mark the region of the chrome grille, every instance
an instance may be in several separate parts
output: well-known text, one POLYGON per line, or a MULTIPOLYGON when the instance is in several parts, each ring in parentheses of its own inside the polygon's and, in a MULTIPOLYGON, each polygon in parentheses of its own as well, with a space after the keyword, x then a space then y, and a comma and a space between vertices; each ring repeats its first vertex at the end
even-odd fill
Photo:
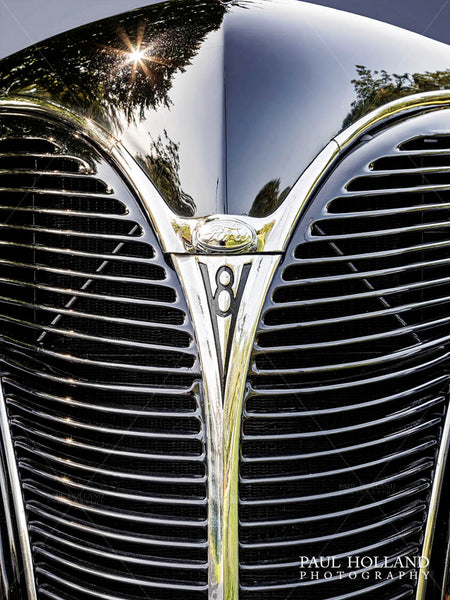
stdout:
POLYGON ((37 117, 3 114, 0 120, 0 304, 3 388, 19 469, 37 580, 38 597, 60 600, 168 598, 204 599, 207 588, 207 509, 204 429, 200 406, 201 382, 198 357, 186 305, 172 266, 161 253, 154 236, 129 189, 96 148, 76 132, 37 117))
POLYGON ((449 315, 450 301, 448 267, 450 256, 450 136, 439 133, 439 116, 427 115, 414 119, 414 132, 434 132, 426 135, 412 134, 409 120, 367 137, 343 159, 316 195, 302 219, 276 275, 263 310, 250 367, 244 408, 241 453, 239 503, 240 577, 241 599, 285 599, 295 597, 318 600, 336 598, 405 598, 414 595, 416 582, 394 569, 394 579, 375 580, 368 567, 369 579, 350 579, 344 566, 344 576, 326 577, 327 568, 301 566, 300 557, 335 557, 337 562, 350 556, 411 557, 420 555, 442 425, 448 399, 449 315), (314 569, 319 577, 310 579, 314 569))

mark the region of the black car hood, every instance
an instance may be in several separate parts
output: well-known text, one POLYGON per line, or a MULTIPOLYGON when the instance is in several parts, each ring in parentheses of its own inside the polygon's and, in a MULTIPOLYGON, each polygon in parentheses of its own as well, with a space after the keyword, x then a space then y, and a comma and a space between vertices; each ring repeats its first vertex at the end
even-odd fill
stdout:
POLYGON ((215 213, 247 214, 264 217, 280 205, 299 176, 330 139, 373 109, 399 97, 425 91, 450 88, 450 47, 398 28, 344 12, 292 0, 242 0, 226 4, 217 1, 171 0, 110 18, 59 35, 2 60, 0 64, 0 95, 23 95, 48 99, 97 122, 123 143, 148 174, 173 211, 185 216, 202 216, 215 213))

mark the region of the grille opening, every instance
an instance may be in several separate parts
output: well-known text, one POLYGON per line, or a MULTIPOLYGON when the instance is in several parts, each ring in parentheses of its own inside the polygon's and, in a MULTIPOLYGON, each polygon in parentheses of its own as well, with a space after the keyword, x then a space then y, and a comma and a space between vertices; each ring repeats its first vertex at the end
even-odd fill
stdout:
POLYGON ((374 256, 366 256, 362 253, 351 258, 336 261, 331 257, 324 256, 320 262, 310 262, 300 260, 296 263, 288 266, 283 273, 283 281, 294 281, 313 278, 328 277, 339 275, 348 275, 354 272, 372 272, 384 269, 401 269, 417 263, 430 263, 434 261, 446 261, 450 259, 450 244, 441 246, 421 247, 404 252, 400 252, 385 255, 381 253, 374 256))
MULTIPOLYGON (((382 467, 385 461, 385 456, 395 455, 400 442, 402 446, 402 450, 405 454, 409 452, 412 457, 416 448, 432 447, 436 445, 435 440, 423 436, 423 430, 429 429, 435 425, 436 421, 431 420, 425 423, 418 433, 406 433, 402 441, 398 435, 385 436, 387 438, 379 443, 376 439, 368 449, 369 439, 365 446, 361 443, 353 450, 346 450, 340 454, 329 450, 326 467, 324 465, 324 456, 315 456, 313 451, 309 457, 303 455, 301 440, 297 440, 297 445, 293 440, 288 451, 292 454, 280 456, 278 462, 275 455, 270 456, 271 461, 254 463, 245 461, 241 469, 241 476, 245 479, 261 479, 299 477, 307 478, 310 471, 319 472, 345 471, 351 468, 356 470, 363 464, 378 461, 382 467), (371 455, 361 460, 361 451, 366 451, 371 455), (324 467, 326 471, 321 471, 324 467)), ((405 430, 410 432, 413 427, 405 430)), ((420 425, 415 425, 417 431, 420 425)))
POLYGON ((24 470, 24 482, 28 487, 33 486, 59 497, 64 497, 73 501, 98 507, 107 505, 109 510, 141 514, 149 518, 173 521, 181 520, 186 521, 193 521, 197 523, 204 523, 207 517, 207 510, 206 503, 197 503, 193 501, 189 504, 178 504, 167 502, 160 502, 143 494, 133 494, 124 492, 122 497, 117 489, 108 495, 108 490, 89 485, 83 485, 78 479, 58 476, 57 471, 47 467, 46 476, 36 471, 33 466, 24 462, 22 466, 24 470))
POLYGON ((80 508, 71 505, 65 500, 60 502, 46 498, 41 498, 39 494, 35 494, 25 486, 26 507, 34 506, 58 516, 62 516, 68 520, 93 522, 97 528, 106 530, 109 526, 112 531, 126 531, 129 536, 137 535, 142 539, 160 541, 166 540, 181 544, 192 542, 206 542, 206 528, 195 526, 186 527, 179 524, 175 526, 168 521, 158 524, 136 520, 125 512, 121 513, 119 517, 112 517, 106 514, 93 513, 85 508, 80 508))
POLYGON ((376 160, 371 164, 371 168, 373 171, 386 170, 401 170, 427 168, 444 167, 450 167, 450 155, 417 155, 415 154, 403 156, 400 153, 399 155, 380 158, 376 160))
MULTIPOLYGON (((14 295, 19 301, 54 308, 67 308, 70 301, 74 302, 73 306, 80 313, 102 316, 108 315, 112 318, 140 321, 156 324, 183 325, 185 321, 185 314, 182 310, 168 306, 160 306, 149 302, 137 304, 128 303, 127 298, 116 297, 111 300, 95 297, 90 298, 87 291, 85 296, 77 295, 77 290, 57 290, 36 287, 32 285, 25 286, 19 282, 2 283, 0 278, 0 293, 3 298, 10 298, 14 299, 14 295), (71 299, 75 294, 76 302, 71 299)), ((173 292, 170 296, 173 300, 173 292)))
POLYGON ((0 170, 10 170, 14 171, 18 170, 29 171, 50 171, 76 174, 85 172, 89 167, 85 166, 84 162, 74 157, 61 156, 55 155, 43 155, 29 153, 31 154, 18 154, 10 156, 6 155, 0 155, 0 170))
MULTIPOLYGON (((343 255, 358 256, 365 254, 375 253, 380 256, 386 253, 393 253, 403 249, 407 253, 417 246, 421 247, 425 245, 432 244, 436 246, 448 246, 449 242, 449 230, 445 227, 433 227, 432 229, 411 232, 407 231, 398 236, 398 231, 394 231, 388 234, 381 234, 375 237, 359 237, 355 246, 355 239, 351 239, 339 238, 339 249, 343 255)), ((300 259, 333 257, 336 257, 336 251, 330 241, 322 241, 318 238, 308 244, 300 244, 295 249, 295 256, 300 259)))
MULTIPOLYGON (((363 195, 337 198, 332 200, 327 207, 327 212, 334 214, 341 214, 357 212, 363 215, 367 212, 369 217, 376 216, 376 211, 390 210, 393 214, 396 209, 407 209, 414 210, 420 207, 431 212, 438 209, 442 204, 445 208, 450 202, 450 194, 446 191, 434 192, 436 191, 428 191, 421 193, 403 193, 384 195, 365 196, 363 195)), ((391 220, 394 215, 390 214, 391 220)))
POLYGON ((87 545, 99 546, 110 552, 120 555, 121 553, 140 554, 155 560, 173 560, 180 561, 187 560, 204 564, 207 559, 207 549, 201 546, 197 547, 178 547, 169 545, 165 546, 152 543, 152 540, 137 536, 127 536, 125 532, 122 538, 115 537, 111 531, 93 528, 93 524, 86 521, 84 529, 82 522, 66 520, 53 520, 51 511, 42 511, 38 508, 31 506, 31 525, 32 529, 45 528, 64 540, 73 537, 85 541, 87 545))
MULTIPOLYGON (((318 436, 331 434, 325 432, 339 431, 339 428, 363 428, 367 425, 371 426, 381 419, 396 419, 407 413, 410 420, 412 414, 420 415, 423 420, 433 415, 436 411, 442 412, 443 396, 421 395, 414 399, 410 397, 395 399, 383 404, 377 404, 370 406, 365 403, 361 403, 361 408, 355 408, 349 411, 344 408, 339 412, 322 413, 315 418, 311 415, 308 409, 304 409, 304 414, 300 416, 282 413, 277 411, 277 418, 262 415, 258 418, 250 417, 243 421, 244 435, 265 435, 314 434, 318 436)), ((363 438, 369 432, 355 431, 356 439, 352 437, 352 441, 356 441, 359 437, 363 438)), ((303 442, 297 442, 304 449, 303 442)), ((399 427, 396 422, 393 427, 399 427)))
MULTIPOLYGON (((242 503, 239 510, 241 522, 246 524, 250 530, 254 526, 281 520, 293 520, 310 519, 312 524, 315 520, 320 521, 323 515, 356 511, 362 521, 367 506, 379 505, 381 511, 386 503, 387 509, 392 502, 404 497, 408 503, 418 498, 425 497, 431 486, 427 478, 429 474, 429 466, 415 471, 408 469, 398 473, 398 477, 392 478, 382 483, 372 485, 362 490, 356 489, 356 486, 341 489, 349 493, 339 495, 339 502, 337 506, 336 494, 331 494, 318 499, 312 499, 300 498, 296 501, 290 502, 262 503, 255 505, 242 503)), ((346 517, 342 514, 341 519, 346 517)))
POLYGON ((450 149, 450 135, 427 135, 425 136, 418 136, 405 142, 401 143, 398 147, 400 151, 423 150, 445 150, 450 149))
MULTIPOLYGON (((118 241, 115 239, 88 237, 81 237, 82 232, 70 232, 70 235, 61 234, 57 232, 40 231, 36 229, 28 232, 30 244, 47 248, 61 249, 66 251, 123 256, 127 256, 141 258, 153 258, 154 254, 154 250, 150 244, 140 242, 131 240, 122 240, 118 241)), ((6 243, 24 243, 25 237, 23 230, 19 231, 14 229, 6 229, 2 231, 2 241, 6 243)), ((135 231, 135 225, 130 223, 130 231, 135 231)))
POLYGON ((402 359, 402 366, 400 371, 398 357, 390 360, 365 365, 360 362, 350 367, 339 367, 339 363, 335 363, 337 367, 326 366, 312 367, 302 372, 301 368, 296 371, 282 370, 268 370, 260 371, 253 364, 251 383, 256 390, 265 390, 274 389, 283 391, 288 390, 311 391, 318 392, 320 388, 325 391, 329 389, 334 389, 338 386, 344 387, 378 385, 385 383, 388 385, 394 381, 400 372, 404 371, 410 374, 415 369, 419 372, 426 369, 429 364, 444 364, 447 358, 440 347, 434 348, 432 347, 422 352, 413 352, 402 359))
MULTIPOLYGON (((108 298, 108 296, 133 299, 174 303, 176 299, 176 292, 172 287, 156 284, 153 280, 134 282, 132 286, 128 281, 121 283, 120 278, 114 279, 106 279, 88 278, 96 273, 59 273, 28 266, 10 265, 3 264, 2 271, 3 279, 7 278, 13 282, 43 286, 50 288, 60 288, 63 293, 70 296, 72 292, 76 297, 78 292, 87 296, 96 294, 108 298)), ((106 273, 99 273, 98 275, 106 275, 106 273)))
POLYGON ((414 403, 424 397, 436 397, 447 394, 448 388, 448 383, 446 375, 441 373, 426 372, 422 370, 416 375, 399 376, 392 381, 385 382, 381 381, 375 386, 356 385, 348 388, 339 388, 326 391, 319 388, 312 392, 297 392, 293 390, 279 394, 268 389, 259 391, 250 390, 246 398, 246 415, 271 413, 280 414, 294 412, 307 412, 315 416, 318 411, 325 412, 338 409, 349 410, 349 407, 362 408, 368 404, 383 404, 389 405, 407 398, 414 403))
MULTIPOLYGON (((288 499, 312 495, 311 481, 307 480, 293 481, 288 480, 283 483, 282 490, 279 482, 271 483, 241 484, 241 500, 248 500, 256 498, 267 499, 288 499)), ((319 477, 314 481, 314 489, 319 494, 335 494, 340 491, 355 488, 361 485, 361 481, 374 481, 382 469, 378 466, 367 467, 356 472, 336 475, 330 475, 325 478, 319 477)), ((424 457, 418 460, 410 457, 404 457, 388 462, 382 474, 386 477, 396 474, 407 468, 427 464, 431 468, 435 453, 431 450, 424 457)))
POLYGON ((35 193, 32 191, 26 194, 14 191, 0 192, 0 210, 5 210, 13 208, 18 209, 28 209, 37 213, 42 210, 64 211, 68 213, 74 213, 74 218, 77 212, 98 213, 109 213, 115 215, 123 215, 127 214, 126 206, 118 199, 110 197, 83 197, 48 194, 35 193))
POLYGON ((71 177, 65 174, 61 175, 54 174, 50 175, 40 173, 36 175, 25 173, 16 174, 0 173, 0 188, 20 189, 59 190, 69 192, 80 192, 100 194, 108 194, 112 192, 104 182, 98 179, 83 176, 71 177))
MULTIPOLYGON (((339 433, 339 430, 330 434, 318 432, 314 436, 314 432, 307 436, 290 439, 282 439, 285 434, 273 432, 273 438, 265 440, 262 434, 256 441, 247 436, 243 442, 243 455, 250 457, 266 456, 271 458, 322 453, 326 462, 323 467, 323 471, 328 471, 328 459, 330 455, 340 450, 353 446, 368 444, 380 440, 384 442, 385 438, 400 433, 405 429, 420 428, 427 423, 435 427, 438 415, 432 412, 422 415, 423 421, 412 419, 410 415, 406 415, 402 418, 397 419, 391 423, 384 422, 359 428, 355 427, 339 433)), ((370 455, 375 450, 372 443, 367 451, 370 455)), ((370 461, 369 455, 366 462, 370 461)), ((426 435, 430 433, 425 430, 426 435)))
POLYGON ((114 435, 121 438, 125 450, 134 442, 135 448, 145 450, 147 441, 144 437, 133 441, 132 433, 136 433, 137 438, 141 434, 168 436, 177 434, 192 435, 198 434, 201 430, 201 425, 197 417, 178 417, 174 416, 160 417, 154 415, 147 417, 140 415, 138 419, 135 415, 116 415, 112 413, 102 418, 99 424, 99 416, 94 410, 88 411, 84 409, 69 409, 59 412, 52 410, 50 405, 44 402, 40 403, 27 401, 23 396, 9 395, 6 400, 14 404, 14 409, 19 412, 16 420, 27 423, 32 425, 33 418, 42 425, 40 431, 52 434, 52 424, 56 420, 64 421, 58 425, 58 432, 53 434, 62 440, 76 440, 89 442, 93 435, 88 432, 97 427, 96 447, 105 447, 113 449, 114 435))
POLYGON ((375 231, 392 230, 399 230, 400 233, 403 228, 423 226, 427 225, 445 227, 449 219, 450 211, 447 209, 443 210, 423 211, 418 214, 414 213, 399 213, 395 215, 359 217, 350 219, 343 217, 338 217, 331 219, 319 221, 312 226, 312 235, 342 236, 346 234, 355 234, 369 232, 373 235, 375 231))
MULTIPOLYGON (((134 564, 133 573, 138 577, 155 581, 188 584, 198 582, 206 584, 206 573, 203 572, 197 573, 198 569, 193 570, 188 567, 183 568, 183 563, 178 563, 176 567, 166 567, 163 565, 151 565, 146 557, 134 556, 131 554, 112 555, 115 559, 113 565, 115 574, 127 577, 129 573, 130 562, 134 564), (140 559, 143 564, 138 563, 140 559)), ((39 532, 35 546, 44 550, 48 548, 50 552, 70 560, 70 553, 73 552, 73 548, 65 544, 56 538, 51 532, 47 535, 43 532, 39 532)), ((89 546, 77 544, 76 539, 72 542, 77 545, 76 551, 79 555, 83 562, 88 563, 92 558, 92 553, 89 546)), ((101 552, 108 552, 107 549, 101 549, 94 547, 92 549, 94 553, 98 550, 101 552)))
POLYGON ((443 172, 439 173, 430 172, 426 173, 413 173, 386 175, 374 175, 359 177, 354 179, 348 183, 347 188, 349 192, 373 190, 377 190, 416 187, 427 186, 448 186, 450 183, 450 173, 443 172))
MULTIPOLYGON (((90 585, 94 585, 94 589, 98 587, 98 582, 91 584, 91 580, 79 579, 79 574, 69 575, 61 581, 50 575, 46 569, 42 568, 38 571, 39 579, 43 584, 40 588, 44 597, 53 600, 92 600, 92 595, 85 589, 90 585)), ((207 590, 195 591, 191 591, 172 589, 166 589, 150 588, 151 600, 206 600, 208 595, 207 590)), ((109 589, 101 588, 101 593, 106 594, 110 599, 129 600, 141 600, 142 596, 142 589, 140 595, 136 595, 133 589, 126 589, 127 586, 112 585, 113 589, 109 589)), ((163 583, 160 588, 164 588, 163 583)))
POLYGON ((73 403, 74 405, 81 404, 84 415, 91 405, 97 407, 99 411, 108 413, 109 409, 113 413, 127 411, 178 412, 182 414, 187 414, 197 411, 199 404, 199 398, 190 390, 172 389, 168 388, 157 391, 146 390, 140 393, 131 391, 120 390, 120 394, 113 394, 109 391, 97 389, 92 399, 92 390, 73 385, 45 381, 32 374, 28 377, 18 371, 14 371, 2 379, 6 394, 13 393, 18 393, 25 398, 31 398, 39 400, 41 396, 48 406, 59 406, 73 403), (52 396, 60 398, 60 402, 52 400, 52 396), (12 373, 17 377, 11 378, 12 373), (19 376, 21 381, 17 382, 19 376))
MULTIPOLYGON (((36 309, 34 305, 12 305, 6 300, 0 300, 0 305, 3 316, 0 316, 0 320, 5 321, 19 319, 24 322, 33 323, 37 328, 37 339, 41 336, 44 331, 38 327, 53 327, 65 331, 67 336, 77 333, 118 341, 122 340, 137 343, 187 348, 191 345, 192 339, 186 331, 159 327, 155 324, 148 324, 144 322, 136 324, 130 323, 117 323, 112 320, 108 321, 95 319, 87 313, 78 313, 72 316, 69 309, 69 314, 46 310, 41 308, 36 309)), ((30 341, 33 335, 30 330, 30 341)))
POLYGON ((48 229, 53 230, 57 232, 61 230, 67 232, 79 232, 92 234, 125 236, 131 235, 137 237, 142 235, 142 228, 134 223, 125 220, 113 219, 103 219, 99 217, 89 217, 79 216, 75 213, 68 215, 55 215, 43 213, 30 213, 19 211, 12 211, 2 224, 6 225, 11 228, 20 227, 30 231, 48 229))
MULTIPOLYGON (((367 509, 362 516, 356 511, 352 514, 348 515, 341 531, 338 526, 342 524, 342 517, 330 517, 326 515, 318 522, 305 520, 305 523, 272 526, 268 525, 264 528, 257 528, 257 534, 250 528, 244 528, 241 537, 241 544, 262 544, 283 543, 291 540, 295 543, 305 540, 303 544, 308 544, 307 539, 319 537, 327 537, 335 531, 337 535, 361 528, 365 521, 366 525, 373 524, 408 511, 421 513, 425 511, 426 506, 419 498, 406 504, 403 499, 385 506, 377 506, 367 509)), ((323 544, 323 539, 310 544, 316 543, 323 544)))
POLYGON ((76 256, 66 253, 55 254, 55 252, 33 247, 16 247, 12 258, 10 246, 0 246, 0 260, 9 261, 26 265, 31 264, 38 271, 46 269, 66 270, 74 273, 108 275, 119 278, 124 277, 147 280, 152 282, 165 280, 166 276, 165 270, 161 267, 150 262, 142 263, 127 262, 114 256, 105 260, 96 257, 76 256))
POLYGON ((57 145, 49 140, 41 138, 23 137, 19 137, 17 138, 8 136, 7 138, 0 139, 0 152, 8 154, 13 153, 23 153, 27 154, 42 153, 46 153, 53 154, 58 149, 57 145))

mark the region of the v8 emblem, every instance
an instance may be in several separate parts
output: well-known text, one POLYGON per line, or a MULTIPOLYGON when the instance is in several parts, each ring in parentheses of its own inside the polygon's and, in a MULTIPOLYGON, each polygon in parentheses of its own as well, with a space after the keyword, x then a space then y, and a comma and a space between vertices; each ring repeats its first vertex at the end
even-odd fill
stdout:
POLYGON ((228 265, 222 265, 212 274, 206 264, 199 263, 200 269, 207 294, 210 314, 212 319, 217 346, 220 350, 219 360, 223 382, 225 377, 230 355, 231 345, 235 328, 237 314, 242 296, 251 267, 250 263, 244 264, 238 269, 228 265))

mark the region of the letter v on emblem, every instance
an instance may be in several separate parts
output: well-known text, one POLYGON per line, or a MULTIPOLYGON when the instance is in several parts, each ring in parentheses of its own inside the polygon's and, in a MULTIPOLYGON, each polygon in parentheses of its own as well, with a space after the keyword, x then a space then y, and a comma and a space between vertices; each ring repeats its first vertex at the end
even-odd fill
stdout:
POLYGON ((210 314, 217 346, 220 350, 219 360, 221 381, 225 384, 226 375, 239 306, 251 267, 250 263, 242 264, 239 269, 228 264, 220 266, 212 274, 206 264, 200 262, 199 266, 207 294, 210 314))

